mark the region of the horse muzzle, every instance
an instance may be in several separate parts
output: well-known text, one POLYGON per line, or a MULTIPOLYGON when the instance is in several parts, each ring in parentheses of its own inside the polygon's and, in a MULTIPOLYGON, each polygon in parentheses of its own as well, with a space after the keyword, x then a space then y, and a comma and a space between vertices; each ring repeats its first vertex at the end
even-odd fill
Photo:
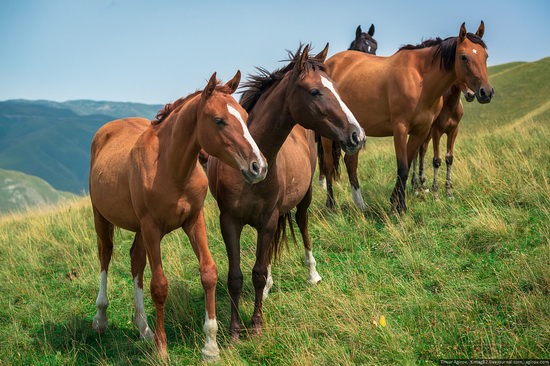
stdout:
POLYGON ((248 183, 253 184, 257 183, 261 181, 266 177, 268 169, 267 165, 261 164, 254 160, 254 161, 250 162, 248 169, 242 169, 240 170, 243 176, 248 183))
POLYGON ((494 95, 494 90, 492 87, 488 88, 480 87, 475 94, 476 98, 479 103, 484 104, 489 103, 494 95))
POLYGON ((346 141, 340 140, 339 144, 346 154, 353 154, 359 150, 364 146, 366 138, 364 130, 361 127, 358 131, 356 130, 351 133, 349 139, 346 141))

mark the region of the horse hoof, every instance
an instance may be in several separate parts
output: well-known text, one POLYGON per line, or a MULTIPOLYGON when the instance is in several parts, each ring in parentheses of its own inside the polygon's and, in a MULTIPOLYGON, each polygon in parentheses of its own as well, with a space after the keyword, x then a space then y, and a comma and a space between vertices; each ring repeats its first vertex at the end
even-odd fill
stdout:
POLYGON ((140 331, 140 338, 147 341, 152 341, 154 338, 154 332, 147 328, 142 334, 140 331))
POLYGON ((202 360, 207 363, 216 362, 220 360, 220 354, 218 346, 213 347, 204 347, 201 352, 202 354, 202 360))
POLYGON ((308 281, 309 284, 311 285, 315 285, 322 281, 322 277, 317 273, 314 274, 309 276, 308 281))
POLYGON ((93 320, 92 325, 92 327, 97 333, 102 334, 105 332, 108 327, 108 321, 99 317, 96 315, 93 320))

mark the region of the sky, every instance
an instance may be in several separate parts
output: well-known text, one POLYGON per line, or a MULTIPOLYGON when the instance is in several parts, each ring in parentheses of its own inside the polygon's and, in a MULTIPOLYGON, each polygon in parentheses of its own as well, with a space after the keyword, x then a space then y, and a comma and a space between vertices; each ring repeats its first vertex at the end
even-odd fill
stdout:
POLYGON ((0 100, 19 99, 64 101, 82 99, 165 104, 204 87, 215 70, 220 80, 227 81, 239 70, 245 76, 255 73, 256 65, 272 71, 285 65, 288 50, 295 51, 300 43, 311 43, 315 51, 320 51, 329 43, 329 56, 348 48, 359 24, 365 32, 374 23, 376 31, 374 37, 378 42, 378 56, 390 56, 403 44, 416 44, 428 38, 456 36, 463 21, 469 31, 475 32, 482 19, 485 24, 484 40, 488 46, 489 66, 518 61, 534 61, 550 56, 550 0, 494 0, 472 1, 459 0, 371 1, 322 0, 308 1, 293 0, 259 1, 228 0, 224 1, 190 0, 172 1, 158 0, 1 0, 0 5, 0 100))

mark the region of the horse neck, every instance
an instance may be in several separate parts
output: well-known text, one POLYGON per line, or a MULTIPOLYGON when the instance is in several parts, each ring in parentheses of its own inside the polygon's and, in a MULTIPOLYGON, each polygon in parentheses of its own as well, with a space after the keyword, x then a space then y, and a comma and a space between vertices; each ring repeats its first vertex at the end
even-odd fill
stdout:
POLYGON ((444 97, 445 106, 446 105, 453 108, 453 111, 457 106, 459 102, 460 102, 461 92, 460 88, 455 84, 453 84, 445 93, 443 97, 444 97))
POLYGON ((159 126, 158 136, 159 142, 159 165, 163 165, 170 176, 179 183, 185 184, 196 166, 197 158, 200 148, 197 131, 198 111, 198 104, 200 100, 200 94, 187 103, 178 111, 172 114, 163 122, 159 126))
POLYGON ((446 70, 442 67, 440 65, 439 57, 435 55, 437 47, 428 47, 428 48, 410 51, 415 53, 419 71, 422 76, 423 83, 422 92, 424 100, 430 105, 434 104, 457 80, 457 77, 454 68, 450 70, 446 70))
POLYGON ((285 77, 256 103, 253 109, 249 114, 249 129, 250 133, 267 160, 270 166, 270 171, 274 171, 272 167, 276 160, 277 155, 279 151, 295 124, 291 115, 287 101, 286 94, 288 82, 288 77, 285 77))

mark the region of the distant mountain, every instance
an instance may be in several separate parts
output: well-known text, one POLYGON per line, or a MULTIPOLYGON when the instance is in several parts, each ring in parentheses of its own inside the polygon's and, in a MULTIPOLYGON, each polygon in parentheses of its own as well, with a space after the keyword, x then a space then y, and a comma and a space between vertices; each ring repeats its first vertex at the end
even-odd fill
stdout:
POLYGON ((8 212, 23 211, 29 208, 57 203, 62 200, 75 196, 71 193, 58 191, 45 181, 37 177, 14 171, 0 169, 0 214, 8 212))
POLYGON ((37 105, 59 109, 67 109, 81 116, 99 115, 114 116, 117 118, 138 116, 150 119, 154 118, 163 105, 153 105, 137 103, 123 102, 98 101, 86 100, 75 100, 63 102, 55 102, 44 100, 38 100, 32 101, 19 99, 21 100, 11 100, 5 101, 25 105, 37 105))
POLYGON ((46 101, 10 100, 0 103, 0 168, 19 171, 42 178, 51 184, 54 188, 79 194, 87 190, 91 140, 98 128, 107 122, 117 118, 133 116, 141 116, 152 119, 163 106, 132 103, 104 102, 81 100, 59 103, 46 101))

